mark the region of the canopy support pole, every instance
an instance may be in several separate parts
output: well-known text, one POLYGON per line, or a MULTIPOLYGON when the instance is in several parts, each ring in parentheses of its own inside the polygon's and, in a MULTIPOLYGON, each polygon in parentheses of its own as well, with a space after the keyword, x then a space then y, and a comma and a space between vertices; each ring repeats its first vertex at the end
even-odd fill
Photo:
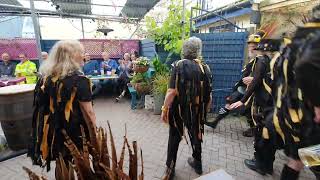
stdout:
POLYGON ((36 15, 35 12, 34 0, 30 0, 31 17, 33 22, 34 31, 37 47, 37 53, 40 64, 42 62, 41 53, 42 50, 41 49, 40 31, 40 28, 38 20, 36 15))
POLYGON ((83 18, 81 18, 81 22, 82 32, 82 38, 85 39, 84 28, 83 22, 83 18))

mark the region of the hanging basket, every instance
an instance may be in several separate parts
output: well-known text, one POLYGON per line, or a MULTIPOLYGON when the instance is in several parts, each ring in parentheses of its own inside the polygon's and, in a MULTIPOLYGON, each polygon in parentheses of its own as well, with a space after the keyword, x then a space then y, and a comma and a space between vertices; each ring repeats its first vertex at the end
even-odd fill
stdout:
POLYGON ((139 73, 143 73, 148 71, 149 67, 150 66, 140 65, 134 65, 133 71, 139 73))
POLYGON ((151 86, 149 85, 145 85, 145 83, 136 83, 134 84, 134 88, 137 92, 137 93, 141 94, 145 94, 150 93, 151 89, 151 86))

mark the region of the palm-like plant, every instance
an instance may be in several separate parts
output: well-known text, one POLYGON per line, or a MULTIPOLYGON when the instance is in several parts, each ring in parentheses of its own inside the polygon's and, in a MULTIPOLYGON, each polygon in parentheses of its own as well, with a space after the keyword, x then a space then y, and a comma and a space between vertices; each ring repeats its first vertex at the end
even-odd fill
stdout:
MULTIPOLYGON (((58 159, 57 157, 55 176, 56 180, 76 180, 74 179, 83 180, 91 179, 104 180, 144 180, 142 150, 140 150, 141 158, 141 163, 142 169, 140 174, 138 177, 138 157, 137 142, 133 140, 132 147, 129 144, 125 133, 125 136, 119 161, 117 161, 117 153, 113 136, 109 122, 108 122, 111 150, 111 156, 109 152, 107 133, 101 127, 96 130, 90 122, 88 126, 89 127, 90 143, 87 139, 83 127, 81 127, 83 145, 82 150, 79 150, 67 134, 66 131, 62 131, 66 139, 65 144, 71 153, 74 162, 65 162, 61 154, 58 159), (125 173, 123 168, 124 164, 125 151, 126 147, 128 149, 129 159, 129 172, 125 173), (77 179, 75 176, 76 173, 77 179)), ((45 178, 37 175, 27 168, 23 167, 24 170, 28 173, 30 180, 45 180, 45 178)))

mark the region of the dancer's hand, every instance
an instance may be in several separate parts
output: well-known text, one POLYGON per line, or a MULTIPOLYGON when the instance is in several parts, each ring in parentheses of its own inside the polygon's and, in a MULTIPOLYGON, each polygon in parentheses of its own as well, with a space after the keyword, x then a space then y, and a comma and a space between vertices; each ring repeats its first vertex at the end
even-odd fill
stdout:
POLYGON ((316 123, 320 123, 320 107, 314 107, 315 116, 314 120, 316 123))
POLYGON ((244 103, 240 101, 238 101, 230 105, 230 110, 238 108, 244 105, 244 103))
POLYGON ((168 110, 166 111, 162 111, 161 115, 161 119, 164 123, 168 124, 169 120, 168 122, 168 110))
POLYGON ((253 78, 254 77, 244 77, 242 80, 244 84, 248 85, 247 86, 252 82, 253 78))

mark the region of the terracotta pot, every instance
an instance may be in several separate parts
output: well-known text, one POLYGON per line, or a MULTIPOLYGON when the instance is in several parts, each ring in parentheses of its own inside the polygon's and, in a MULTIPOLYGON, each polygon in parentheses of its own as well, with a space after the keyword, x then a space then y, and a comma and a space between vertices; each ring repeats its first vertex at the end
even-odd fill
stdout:
POLYGON ((138 65, 134 65, 133 71, 139 73, 143 73, 148 71, 149 67, 150 66, 138 65))

